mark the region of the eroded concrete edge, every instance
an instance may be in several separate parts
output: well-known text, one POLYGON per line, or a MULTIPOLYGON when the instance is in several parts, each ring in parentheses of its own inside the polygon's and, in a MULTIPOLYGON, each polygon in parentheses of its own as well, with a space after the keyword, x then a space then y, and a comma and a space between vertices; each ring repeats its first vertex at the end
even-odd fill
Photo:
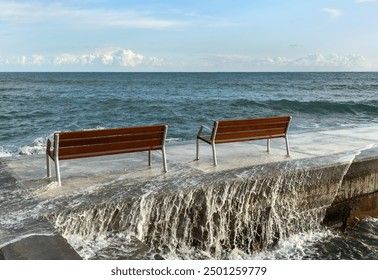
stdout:
MULTIPOLYGON (((52 230, 51 235, 34 235, 23 238, 0 248, 0 260, 78 260, 82 258, 79 255, 64 238, 52 230)), ((7 168, 6 163, 0 162, 0 185, 9 188, 21 188, 23 187, 12 172, 7 168)), ((46 218, 42 220, 42 221, 50 225, 46 218)), ((37 222, 41 224, 41 220, 37 222)))

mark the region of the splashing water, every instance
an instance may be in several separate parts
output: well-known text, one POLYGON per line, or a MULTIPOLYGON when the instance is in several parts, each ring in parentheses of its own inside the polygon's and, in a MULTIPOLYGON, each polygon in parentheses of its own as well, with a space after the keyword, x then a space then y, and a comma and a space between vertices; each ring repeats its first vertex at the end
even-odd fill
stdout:
MULTIPOLYGON (((168 259, 225 259, 236 258, 235 252, 242 252, 238 255, 251 256, 263 250, 268 250, 292 236, 306 232, 319 232, 327 207, 331 205, 341 183, 342 179, 354 156, 350 156, 341 163, 314 168, 306 168, 306 162, 288 162, 276 164, 264 175, 255 175, 265 173, 261 170, 247 169, 206 176, 199 175, 195 178, 191 178, 191 185, 173 190, 176 182, 164 182, 171 187, 147 192, 141 196, 110 203, 106 203, 63 211, 50 215, 48 218, 71 243, 87 244, 86 249, 81 245, 77 250, 87 256, 84 258, 98 258, 97 252, 87 253, 92 250, 104 252, 106 246, 116 247, 113 242, 118 243, 120 249, 122 244, 127 244, 131 238, 136 238, 148 246, 151 252, 155 252, 168 259), (105 240, 111 240, 112 244, 107 246, 105 240), (88 242, 77 242, 78 239, 89 240, 88 242)), ((125 255, 129 254, 125 248, 125 255)))

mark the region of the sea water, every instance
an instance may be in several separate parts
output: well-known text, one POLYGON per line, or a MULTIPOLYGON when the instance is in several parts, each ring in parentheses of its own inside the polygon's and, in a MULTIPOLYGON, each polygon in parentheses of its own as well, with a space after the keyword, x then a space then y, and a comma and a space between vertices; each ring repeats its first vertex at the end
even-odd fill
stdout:
POLYGON ((164 123, 169 124, 168 139, 175 140, 194 140, 200 124, 212 124, 213 120, 285 115, 293 115, 291 132, 302 131, 327 130, 344 126, 358 126, 378 122, 378 73, 0 73, 0 153, 5 154, 29 154, 38 153, 44 146, 44 139, 54 131, 86 129, 105 127, 118 127, 164 123))
MULTIPOLYGON (((45 138, 55 131, 117 127, 163 123, 169 124, 168 141, 193 140, 200 125, 205 124, 211 125, 213 120, 284 115, 293 115, 291 132, 328 130, 344 127, 354 127, 378 123, 378 73, 367 73, 333 72, 331 73, 0 73, 0 157, 15 156, 20 157, 43 153, 46 145, 45 138)), ((235 251, 229 258, 316 259, 378 259, 378 222, 376 218, 370 218, 362 221, 348 231, 342 234, 320 229, 316 231, 296 234, 279 242, 275 248, 251 255, 235 251)), ((86 258, 109 258, 114 252, 103 255, 93 253, 94 248, 89 244, 81 247, 86 258)), ((112 239, 127 242, 126 237, 119 234, 106 238, 103 242, 104 249, 112 239)), ((186 252, 172 257, 186 258, 207 257, 188 253, 189 247, 186 252)), ((75 236, 71 236, 71 242, 75 243, 75 236)))

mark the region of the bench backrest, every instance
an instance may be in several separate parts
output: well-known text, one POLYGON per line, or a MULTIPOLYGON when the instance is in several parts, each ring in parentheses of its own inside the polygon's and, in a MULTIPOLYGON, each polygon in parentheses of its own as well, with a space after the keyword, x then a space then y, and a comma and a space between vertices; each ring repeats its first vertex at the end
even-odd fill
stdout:
POLYGON ((165 139, 167 131, 167 126, 163 124, 161 125, 144 126, 121 128, 104 129, 62 132, 58 132, 54 133, 54 139, 55 145, 58 149, 58 156, 61 160, 87 157, 144 151, 157 150, 162 149, 165 143, 165 139))
POLYGON ((212 136, 216 144, 225 143, 266 139, 284 137, 286 136, 291 119, 291 116, 280 116, 278 117, 263 118, 251 119, 229 120, 223 120, 215 121, 214 124, 212 136))

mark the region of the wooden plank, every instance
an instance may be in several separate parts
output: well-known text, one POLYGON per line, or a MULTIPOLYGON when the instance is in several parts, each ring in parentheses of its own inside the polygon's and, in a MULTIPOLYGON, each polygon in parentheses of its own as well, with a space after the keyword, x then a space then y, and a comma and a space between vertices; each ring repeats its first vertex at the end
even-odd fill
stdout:
POLYGON ((106 156, 119 154, 123 154, 137 152, 145 152, 149 150, 156 150, 154 149, 149 149, 141 148, 139 149, 119 150, 109 150, 101 152, 91 153, 81 154, 77 154, 67 155, 59 158, 59 160, 67 160, 83 158, 95 157, 102 156, 106 156))
POLYGON ((106 153, 112 151, 117 151, 122 152, 120 151, 129 152, 139 150, 144 151, 142 150, 147 150, 162 149, 162 138, 156 139, 149 139, 141 141, 137 141, 114 143, 85 146, 61 148, 59 150, 59 158, 63 159, 63 158, 67 156, 80 155, 84 155, 86 154, 90 155, 101 154, 106 153))
POLYGON ((286 130, 288 126, 287 122, 282 123, 282 122, 276 123, 278 122, 273 122, 275 123, 254 124, 241 125, 229 126, 224 126, 223 123, 219 124, 218 125, 217 134, 222 133, 232 132, 251 131, 262 131, 270 129, 274 129, 283 128, 286 130))
POLYGON ((269 139, 282 138, 285 136, 273 136, 267 137, 263 136, 265 137, 261 137, 245 138, 236 138, 220 140, 216 140, 215 143, 216 144, 234 143, 239 142, 244 142, 256 140, 264 140, 269 139))
POLYGON ((95 137, 88 138, 84 138, 64 139, 59 141, 59 148, 68 147, 95 145, 111 143, 129 142, 134 141, 138 141, 146 139, 159 139, 163 140, 164 133, 159 131, 157 132, 153 132, 133 134, 117 135, 110 135, 95 137))
POLYGON ((236 126, 240 125, 257 124, 271 123, 278 122, 278 123, 283 122, 289 122, 290 120, 290 116, 279 116, 279 117, 259 118, 249 119, 229 120, 219 120, 218 123, 219 124, 223 126, 236 126))
POLYGON ((221 133, 216 135, 216 142, 219 141, 235 139, 258 139, 274 137, 284 137, 286 133, 286 128, 279 128, 275 129, 262 130, 252 131, 245 131, 239 132, 225 133, 221 133))
POLYGON ((101 137, 102 136, 116 135, 133 134, 139 133, 158 132, 164 132, 165 128, 165 125, 153 125, 151 126, 141 126, 122 128, 100 129, 93 130, 73 131, 63 132, 59 132, 59 136, 60 140, 68 139, 81 138, 101 137))

